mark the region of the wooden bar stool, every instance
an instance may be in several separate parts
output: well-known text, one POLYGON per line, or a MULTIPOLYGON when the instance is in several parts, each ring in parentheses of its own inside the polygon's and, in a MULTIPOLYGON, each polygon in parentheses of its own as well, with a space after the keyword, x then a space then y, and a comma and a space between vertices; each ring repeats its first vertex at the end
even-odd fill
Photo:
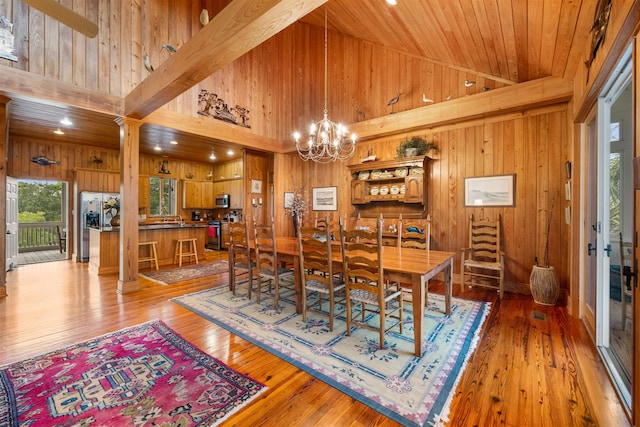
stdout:
POLYGON ((186 238, 184 239, 178 239, 176 244, 176 248, 174 258, 174 265, 178 261, 180 266, 182 266, 182 261, 183 257, 188 257, 188 261, 190 261, 192 255, 195 259, 195 263, 198 264, 197 247, 196 243, 198 238, 186 238), (187 250, 186 253, 183 249, 183 246, 186 242, 187 246, 187 250))
POLYGON ((157 252, 156 247, 157 241, 150 241, 146 242, 138 242, 139 248, 139 253, 142 248, 146 246, 148 247, 148 256, 144 257, 139 256, 138 261, 140 263, 145 262, 149 262, 151 268, 154 264, 157 271, 159 269, 158 265, 157 252))

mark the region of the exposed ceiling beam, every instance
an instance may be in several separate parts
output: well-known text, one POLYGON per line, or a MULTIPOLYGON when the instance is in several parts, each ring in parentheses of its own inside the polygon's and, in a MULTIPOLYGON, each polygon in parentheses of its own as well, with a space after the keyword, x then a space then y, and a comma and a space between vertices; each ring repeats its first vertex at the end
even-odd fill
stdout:
POLYGON ((573 95, 573 82, 568 80, 556 77, 546 77, 473 95, 393 114, 364 121, 349 125, 349 131, 355 133, 360 141, 407 132, 419 129, 431 128, 457 122, 508 113, 525 109, 569 101, 573 95))
POLYGON ((125 102, 125 116, 138 119, 143 118, 228 64, 262 43, 329 0, 234 0, 188 41, 127 95, 125 102))

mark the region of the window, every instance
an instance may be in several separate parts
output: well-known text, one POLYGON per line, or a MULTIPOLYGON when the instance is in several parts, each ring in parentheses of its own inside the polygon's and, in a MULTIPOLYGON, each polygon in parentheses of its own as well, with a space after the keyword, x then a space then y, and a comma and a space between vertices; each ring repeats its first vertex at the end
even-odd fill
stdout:
POLYGON ((617 142, 621 141, 621 123, 619 122, 613 122, 611 123, 610 124, 610 142, 617 142))
POLYGON ((176 196, 175 194, 176 180, 171 178, 154 177, 150 177, 149 203, 150 209, 149 216, 163 216, 167 215, 174 216, 176 215, 176 196))

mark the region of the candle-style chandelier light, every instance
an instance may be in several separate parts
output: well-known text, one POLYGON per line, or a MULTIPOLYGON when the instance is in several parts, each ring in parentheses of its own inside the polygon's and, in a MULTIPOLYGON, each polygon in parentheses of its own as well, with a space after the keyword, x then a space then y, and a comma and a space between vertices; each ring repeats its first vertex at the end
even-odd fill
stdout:
POLYGON ((324 116, 322 120, 311 124, 309 134, 308 140, 302 141, 300 133, 296 131, 293 135, 298 153, 303 160, 310 160, 320 163, 327 163, 339 160, 343 161, 353 156, 356 142, 356 137, 354 133, 347 137, 348 130, 344 125, 334 123, 328 119, 327 102, 328 97, 327 80, 327 10, 325 5, 324 51, 324 116))

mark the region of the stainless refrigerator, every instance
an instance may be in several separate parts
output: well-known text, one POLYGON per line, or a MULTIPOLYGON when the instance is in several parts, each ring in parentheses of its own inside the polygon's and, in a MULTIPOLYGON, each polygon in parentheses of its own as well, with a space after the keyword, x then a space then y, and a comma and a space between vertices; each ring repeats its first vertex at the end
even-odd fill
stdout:
POLYGON ((115 198, 120 199, 120 195, 117 193, 81 192, 79 199, 79 210, 80 214, 79 219, 79 234, 80 262, 89 262, 89 228, 101 229, 109 225, 111 215, 104 208, 104 203, 111 198, 115 198))

